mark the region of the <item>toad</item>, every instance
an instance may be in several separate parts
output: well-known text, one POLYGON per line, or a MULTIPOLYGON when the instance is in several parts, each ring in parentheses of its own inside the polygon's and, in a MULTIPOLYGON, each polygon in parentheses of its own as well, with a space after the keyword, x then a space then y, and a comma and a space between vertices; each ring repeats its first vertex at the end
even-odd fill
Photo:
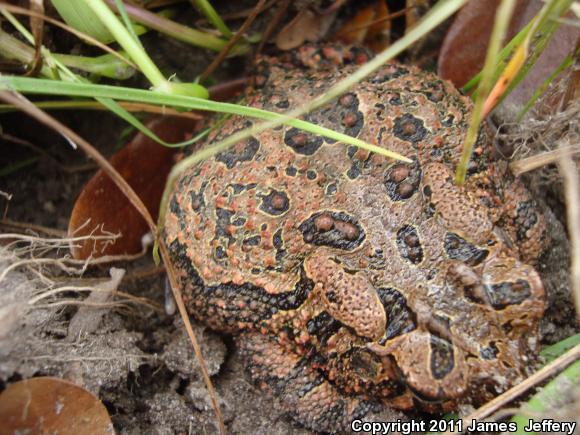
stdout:
MULTIPOLYGON (((190 315, 219 332, 235 335, 253 381, 279 399, 282 407, 308 428, 334 432, 379 406, 391 406, 400 409, 450 410, 461 400, 478 404, 523 379, 538 347, 537 327, 544 310, 544 289, 534 266, 546 243, 544 219, 524 186, 507 172, 505 163, 495 159, 486 131, 480 132, 465 184, 458 187, 453 180, 472 109, 471 101, 446 81, 414 67, 388 63, 335 100, 304 116, 304 120, 327 127, 407 156, 413 163, 400 162, 285 125, 264 131, 184 171, 172 195, 164 231, 190 315)), ((354 70, 359 55, 352 48, 339 53, 344 67, 329 67, 337 57, 337 50, 304 48, 301 59, 314 60, 323 67, 298 67, 281 59, 265 58, 245 98, 245 105, 274 111, 287 111, 330 89, 354 70)), ((207 144, 213 144, 255 122, 235 115, 222 123, 210 134, 207 144)))

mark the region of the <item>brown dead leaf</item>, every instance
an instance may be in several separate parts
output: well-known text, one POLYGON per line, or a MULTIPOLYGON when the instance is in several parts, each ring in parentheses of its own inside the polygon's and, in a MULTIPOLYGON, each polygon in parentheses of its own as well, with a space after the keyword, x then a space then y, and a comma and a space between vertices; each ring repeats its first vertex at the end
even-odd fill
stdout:
POLYGON ((372 24, 376 17, 376 5, 369 5, 369 6, 361 9, 352 18, 345 22, 343 26, 337 31, 335 36, 336 40, 345 44, 359 44, 363 43, 372 24))
POLYGON ((360 9, 357 14, 345 23, 335 34, 334 39, 345 44, 363 44, 376 54, 389 46, 391 33, 391 23, 392 19, 401 14, 390 14, 386 1, 380 0, 366 7, 360 9))
MULTIPOLYGON (((457 15, 446 36, 442 45, 439 56, 438 74, 443 78, 450 80, 458 87, 465 85, 483 67, 484 61, 497 7, 499 6, 500 0, 490 0, 488 1, 476 1, 468 2, 457 15)), ((519 0, 516 5, 508 34, 509 39, 517 32, 515 25, 517 17, 521 14, 525 1, 519 0)))
MULTIPOLYGON (((87 184, 77 199, 70 218, 68 232, 70 236, 76 236, 122 234, 114 243, 92 240, 77 243, 71 250, 75 258, 80 259, 110 255, 135 254, 142 250, 141 238, 148 230, 147 224, 109 177, 100 169, 87 184)), ((135 191, 144 203, 155 220, 161 197, 167 176, 174 163, 175 149, 162 146, 141 134, 137 134, 133 140, 111 158, 110 162, 135 191)), ((173 143, 181 141, 190 136, 196 129, 198 122, 190 119, 171 117, 162 117, 155 119, 148 124, 149 128, 165 141, 173 143)))
POLYGON ((277 34, 275 42, 277 47, 282 50, 290 50, 301 45, 306 41, 315 42, 319 41, 326 33, 336 17, 336 12, 325 14, 318 14, 308 9, 303 9, 277 34))
POLYGON ((376 5, 374 23, 370 26, 366 37, 364 43, 368 47, 375 53, 382 51, 390 45, 391 27, 391 22, 392 18, 388 9, 386 1, 379 1, 376 5))
POLYGON ((70 382, 55 378, 47 377, 38 377, 17 382, 8 386, 0 396, 0 435, 11 435, 19 433, 72 435, 93 434, 114 434, 113 426, 107 410, 100 400, 84 389, 70 382))

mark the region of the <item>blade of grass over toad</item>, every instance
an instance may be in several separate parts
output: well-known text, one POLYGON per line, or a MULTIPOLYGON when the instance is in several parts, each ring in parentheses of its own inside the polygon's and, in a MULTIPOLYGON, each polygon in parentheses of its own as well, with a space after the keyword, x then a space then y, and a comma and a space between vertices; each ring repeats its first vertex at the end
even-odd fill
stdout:
POLYGON ((337 84, 326 93, 317 97, 299 109, 290 113, 289 116, 298 116, 323 105, 345 92, 353 85, 361 81, 384 64, 402 52, 412 44, 424 36, 463 6, 469 0, 439 0, 429 11, 416 26, 411 29, 406 35, 395 42, 368 62, 361 66, 358 70, 337 84))
POLYGON ((477 139, 480 124, 482 120, 482 113, 485 101, 491 89, 492 85, 493 73, 495 69, 496 61, 501 45, 502 41, 505 37, 509 22, 515 6, 515 0, 502 0, 502 1, 496 12, 493 28, 482 73, 482 77, 478 87, 478 92, 469 126, 463 147, 463 151, 455 176, 455 182, 460 185, 464 183, 467 172, 467 169, 474 145, 477 139))
MULTIPOLYGON (((303 106, 287 113, 272 121, 256 125, 230 136, 206 149, 210 153, 215 153, 226 148, 231 145, 261 131, 286 123, 296 127, 292 122, 298 121, 292 119, 313 110, 325 104, 347 91, 350 87, 359 82, 376 70, 389 60, 393 58, 453 14, 469 0, 444 0, 438 2, 422 19, 420 23, 412 29, 404 36, 367 63, 363 65, 354 73, 337 84, 326 93, 315 98, 303 106)), ((164 205, 170 190, 170 186, 174 180, 170 174, 160 209, 159 222, 163 222, 165 209, 164 205)), ((183 160, 176 169, 183 170, 189 164, 195 164, 197 153, 183 160)), ((369 147, 353 142, 348 142, 343 139, 337 139, 378 153, 385 154, 384 149, 376 146, 369 147)), ((176 178, 178 171, 172 171, 176 178)), ((401 160, 409 162, 409 159, 405 158, 401 160)), ((305 130, 303 127, 297 127, 305 130)), ((325 135, 325 133, 317 133, 325 135)))
MULTIPOLYGON (((289 118, 279 114, 260 109, 233 104, 216 102, 199 98, 180 95, 173 95, 123 87, 80 83, 62 82, 57 82, 49 80, 7 76, 0 76, 0 88, 11 89, 24 93, 99 98, 121 99, 127 101, 136 101, 144 103, 181 107, 189 109, 233 114, 273 121, 281 120, 278 124, 284 123, 308 132, 360 147, 401 161, 410 162, 408 158, 378 146, 367 143, 359 139, 319 126, 297 119, 289 118)), ((244 139, 248 135, 233 135, 228 138, 227 146, 244 139)), ((260 127, 260 132, 264 129, 260 127)))

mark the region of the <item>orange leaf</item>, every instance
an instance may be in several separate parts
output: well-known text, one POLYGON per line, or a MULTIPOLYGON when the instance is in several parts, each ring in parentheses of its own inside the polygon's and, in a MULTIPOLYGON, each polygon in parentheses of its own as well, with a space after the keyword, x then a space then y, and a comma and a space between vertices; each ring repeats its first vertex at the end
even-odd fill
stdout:
MULTIPOLYGON (((109 241, 89 240, 75 243, 71 250, 75 258, 80 259, 110 255, 135 254, 142 250, 141 237, 149 230, 144 220, 128 201, 125 196, 102 170, 99 170, 87 184, 79 195, 70 217, 68 235, 77 237, 90 235, 99 236, 114 234, 122 234, 113 244, 109 241)), ((154 218, 158 215, 158 208, 167 176, 174 163, 175 149, 162 146, 139 133, 134 139, 110 159, 111 163, 140 197, 154 218)), ((199 122, 190 119, 174 117, 159 117, 148 123, 148 128, 164 140, 171 143, 182 141, 194 132, 199 122)))
POLYGON ((0 434, 30 433, 35 434, 57 434, 61 435, 92 434, 98 435, 115 433, 107 410, 100 400, 84 389, 70 382, 55 378, 47 377, 38 377, 17 382, 8 386, 0 396, 0 434))
POLYGON ((528 47, 528 43, 521 45, 515 52, 486 99, 482 112, 482 119, 486 117, 493 109, 525 63, 527 57, 528 47))

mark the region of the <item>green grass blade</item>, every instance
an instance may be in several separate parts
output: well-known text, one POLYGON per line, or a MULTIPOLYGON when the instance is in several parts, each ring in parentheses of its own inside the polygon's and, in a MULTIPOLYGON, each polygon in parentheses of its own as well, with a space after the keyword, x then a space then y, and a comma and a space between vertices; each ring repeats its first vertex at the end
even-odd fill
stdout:
POLYGON ((194 143, 200 139, 199 135, 188 140, 176 143, 168 143, 160 138, 142 123, 133 115, 114 101, 114 100, 107 98, 97 98, 97 101, 102 104, 111 111, 137 129, 146 136, 160 144, 167 147, 183 147, 194 143))
POLYGON ((208 0, 193 0, 193 2, 200 12, 205 15, 209 22, 211 22, 225 37, 230 38, 232 34, 231 30, 227 26, 216 11, 208 0))
MULTIPOLYGON (((494 83, 496 81, 505 67, 509 60, 510 56, 516 47, 518 46, 524 41, 533 25, 533 21, 531 21, 515 35, 508 44, 504 46, 497 56, 498 61, 494 72, 493 79, 494 83)), ((474 90, 479 83, 481 79, 482 72, 480 71, 466 84, 462 87, 462 92, 469 93, 474 90)), ((473 94, 473 99, 477 94, 473 94)))
POLYGON ((113 42, 115 39, 111 33, 98 17, 83 1, 75 0, 51 0, 55 8, 63 20, 70 26, 106 44, 113 42))
POLYGON ((537 17, 537 27, 531 40, 531 53, 528 57, 527 62, 514 79, 506 91, 502 99, 506 97, 521 81, 535 64, 537 60, 560 25, 560 18, 566 14, 575 0, 551 0, 544 5, 537 17))
MULTIPOLYGON (((511 421, 516 423, 518 427, 517 432, 510 432, 519 435, 532 435, 536 432, 524 431, 524 427, 528 425, 528 420, 533 419, 538 422, 540 419, 532 417, 553 410, 553 406, 562 406, 562 390, 571 385, 580 385, 580 361, 576 361, 567 368, 544 387, 525 404, 521 408, 521 413, 513 417, 511 421)), ((574 406, 571 402, 569 406, 574 406)))
POLYGON ((15 162, 11 163, 4 167, 0 168, 0 178, 9 176, 11 174, 34 164, 40 160, 40 156, 34 156, 32 157, 15 162))
POLYGON ((407 158, 378 146, 367 143, 359 139, 318 126, 299 119, 287 118, 279 114, 259 109, 228 103, 222 103, 188 96, 167 94, 137 89, 115 86, 65 82, 58 82, 49 80, 8 76, 0 76, 0 88, 16 90, 23 93, 98 98, 106 98, 140 102, 159 105, 165 105, 195 110, 226 113, 257 118, 266 120, 283 122, 296 128, 370 150, 395 159, 410 162, 407 158))
POLYGON ((115 4, 120 16, 125 27, 136 43, 140 45, 143 50, 145 50, 137 34, 124 6, 123 0, 115 0, 115 4))
POLYGON ((570 349, 580 344, 580 333, 569 337, 559 342, 545 348, 539 353, 545 360, 546 365, 565 353, 570 349))

